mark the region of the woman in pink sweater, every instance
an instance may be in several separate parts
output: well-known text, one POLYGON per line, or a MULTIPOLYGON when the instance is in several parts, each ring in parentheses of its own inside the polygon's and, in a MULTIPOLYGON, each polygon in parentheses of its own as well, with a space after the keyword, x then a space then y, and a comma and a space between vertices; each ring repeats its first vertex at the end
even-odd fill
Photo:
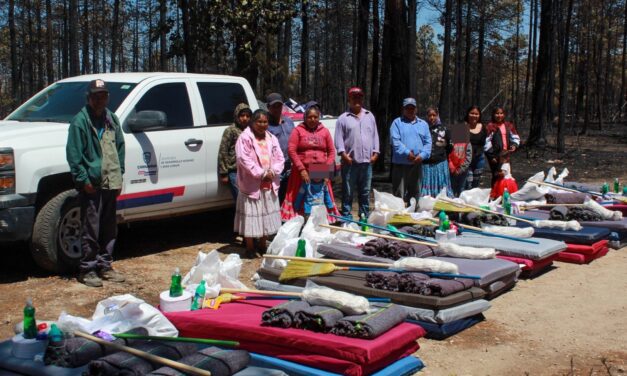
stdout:
MULTIPOLYGON (((332 187, 329 178, 335 167, 335 148, 330 132, 319 120, 320 116, 320 111, 318 107, 312 106, 307 108, 304 115, 305 120, 293 130, 289 140, 288 153, 292 163, 292 171, 289 180, 285 199, 281 208, 281 217, 284 222, 299 214, 303 215, 303 208, 294 206, 299 192, 303 186, 309 184, 312 180, 324 179, 333 204, 332 208, 327 209, 329 213, 339 215, 333 195, 332 187)), ((329 217, 330 222, 336 221, 333 217, 329 217)))
POLYGON ((253 239, 259 238, 258 246, 260 253, 265 253, 267 237, 276 233, 281 225, 280 209, 278 198, 279 180, 284 164, 284 158, 277 138, 267 131, 268 127, 268 113, 263 110, 258 110, 253 113, 251 126, 245 129, 237 140, 236 147, 237 175, 237 183, 239 190, 236 206, 236 214, 234 224, 234 230, 244 237, 248 257, 255 257, 255 252, 253 239))

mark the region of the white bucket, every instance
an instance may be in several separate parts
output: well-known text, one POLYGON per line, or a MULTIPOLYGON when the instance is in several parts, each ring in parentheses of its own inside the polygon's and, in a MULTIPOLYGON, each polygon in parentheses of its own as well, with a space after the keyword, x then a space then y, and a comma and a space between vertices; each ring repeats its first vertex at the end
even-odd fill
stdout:
POLYGON ((23 334, 18 334, 12 338, 12 343, 11 352, 14 357, 22 359, 27 359, 32 360, 35 355, 42 354, 45 352, 47 345, 48 340, 27 339, 23 337, 23 334))
POLYGON ((184 290, 181 296, 177 297, 170 297, 168 289, 160 294, 160 308, 163 312, 167 312, 188 311, 191 309, 192 295, 190 292, 184 290))

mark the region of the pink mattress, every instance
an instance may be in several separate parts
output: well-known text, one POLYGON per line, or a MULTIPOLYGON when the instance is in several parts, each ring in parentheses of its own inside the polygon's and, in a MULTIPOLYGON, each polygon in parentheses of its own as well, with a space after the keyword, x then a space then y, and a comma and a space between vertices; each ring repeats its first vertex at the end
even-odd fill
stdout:
POLYGON ((596 252, 591 254, 586 254, 570 252, 564 251, 559 253, 556 259, 556 261, 571 263, 580 264, 585 264, 589 263, 594 260, 600 258, 604 256, 609 252, 609 248, 607 247, 602 248, 596 252))
POLYGON ((523 264, 524 266, 521 271, 531 274, 535 274, 540 271, 548 267, 552 264, 555 259, 557 255, 553 255, 543 259, 539 260, 535 260, 524 258, 508 256, 501 255, 497 255, 497 257, 502 259, 507 260, 514 262, 518 264, 523 264))
POLYGON ((415 352, 419 347, 416 340, 425 335, 424 328, 407 323, 402 323, 373 340, 358 339, 289 328, 289 329, 261 326, 261 313, 267 309, 284 302, 280 300, 256 300, 230 303, 220 306, 219 310, 206 309, 195 311, 164 313, 184 337, 208 338, 240 341, 239 348, 274 357, 341 374, 358 376, 371 373, 415 352))
POLYGON ((591 255, 597 253, 604 248, 608 248, 608 240, 601 240, 590 245, 574 244, 567 243, 567 249, 563 252, 574 253, 591 255))

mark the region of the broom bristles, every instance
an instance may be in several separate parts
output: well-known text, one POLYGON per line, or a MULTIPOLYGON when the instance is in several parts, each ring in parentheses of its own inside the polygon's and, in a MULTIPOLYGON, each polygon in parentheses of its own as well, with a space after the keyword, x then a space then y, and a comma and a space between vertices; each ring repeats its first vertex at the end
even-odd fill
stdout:
POLYGON ((444 201, 438 199, 434 205, 433 210, 439 211, 452 212, 456 212, 467 213, 476 211, 476 209, 471 208, 467 207, 463 204, 457 204, 451 203, 444 201))
POLYGON ((282 282, 288 280, 299 278, 305 278, 313 276, 324 275, 329 274, 337 270, 336 266, 331 263, 319 263, 307 261, 291 260, 279 276, 279 281, 282 282))

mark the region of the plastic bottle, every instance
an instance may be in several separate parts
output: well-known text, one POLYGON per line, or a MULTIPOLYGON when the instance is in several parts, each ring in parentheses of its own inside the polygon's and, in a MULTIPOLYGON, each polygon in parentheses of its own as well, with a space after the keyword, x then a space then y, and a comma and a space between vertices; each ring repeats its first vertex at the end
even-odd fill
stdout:
POLYGON ((306 241, 303 239, 299 239, 297 244, 297 248, 295 254, 296 257, 306 257, 306 250, 305 245, 306 247, 306 241))
POLYGON ((48 336, 50 341, 53 345, 56 344, 63 342, 64 338, 64 335, 62 331, 58 328, 56 324, 53 323, 48 333, 48 336))
POLYGON ((197 310, 202 308, 206 291, 205 282, 206 281, 202 280, 201 281, 198 287, 197 287, 192 301, 191 310, 197 310))
POLYGON ((607 182, 604 182, 604 183, 601 189, 601 193, 604 195, 608 193, 609 191, 609 186, 607 182))
POLYGON ((360 222, 362 223, 361 228, 362 231, 367 232, 369 231, 369 226, 367 226, 367 220, 364 213, 362 213, 360 217, 360 222))
POLYGON ((23 311, 24 316, 23 327, 24 332, 23 334, 24 338, 29 339, 36 338, 38 332, 37 329, 35 315, 35 309, 32 302, 32 298, 28 298, 26 301, 26 305, 23 311))
POLYGON ((627 196, 627 185, 623 185, 623 189, 622 194, 623 196, 627 196))
POLYGON ((615 178, 614 183, 614 193, 619 193, 620 189, 620 184, 618 178, 615 178))
POLYGON ((171 283, 169 292, 169 296, 172 297, 178 297, 182 295, 183 294, 183 290, 181 282, 181 278, 180 269, 176 267, 171 277, 171 283))
POLYGON ((503 198, 503 205, 504 213, 507 215, 511 215, 511 205, 510 194, 507 188, 504 189, 503 198))
POLYGON ((389 224, 385 227, 390 230, 391 234, 401 239, 405 239, 407 237, 401 233, 395 226, 389 224))
POLYGON ((445 218, 442 224, 443 230, 441 231, 446 231, 450 229, 450 221, 448 215, 445 215, 445 218))
POLYGON ((439 227, 438 229, 441 231, 446 231, 446 229, 444 227, 444 222, 446 218, 446 215, 444 211, 440 211, 439 216, 438 214, 439 219, 438 223, 439 227))

